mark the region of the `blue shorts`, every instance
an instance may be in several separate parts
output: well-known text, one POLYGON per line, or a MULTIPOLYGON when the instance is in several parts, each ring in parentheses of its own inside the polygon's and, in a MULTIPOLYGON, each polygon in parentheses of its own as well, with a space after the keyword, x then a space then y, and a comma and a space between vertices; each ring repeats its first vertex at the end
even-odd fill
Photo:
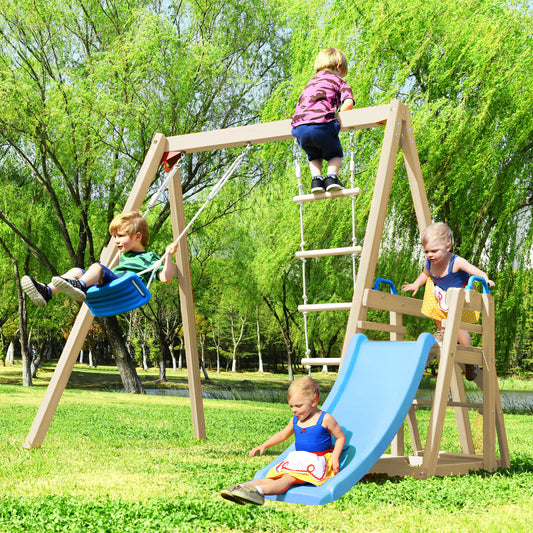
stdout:
POLYGON ((309 161, 322 159, 328 161, 333 158, 337 157, 342 158, 344 157, 342 146, 338 136, 340 129, 339 121, 335 120, 330 122, 317 124, 302 124, 292 129, 292 134, 297 140, 302 149, 306 152, 309 161))
MULTIPOLYGON (((119 278, 120 276, 116 274, 110 269, 106 266, 100 263, 96 263, 101 267, 103 273, 102 276, 102 281, 99 283, 97 283, 97 286, 101 286, 109 284, 110 282, 119 278)), ((83 273, 87 272, 83 269, 81 269, 83 273)))
POLYGON ((119 278, 120 276, 116 274, 110 269, 106 266, 101 264, 102 263, 98 263, 101 268, 102 268, 103 274, 101 283, 97 284, 100 286, 109 284, 112 281, 119 278))

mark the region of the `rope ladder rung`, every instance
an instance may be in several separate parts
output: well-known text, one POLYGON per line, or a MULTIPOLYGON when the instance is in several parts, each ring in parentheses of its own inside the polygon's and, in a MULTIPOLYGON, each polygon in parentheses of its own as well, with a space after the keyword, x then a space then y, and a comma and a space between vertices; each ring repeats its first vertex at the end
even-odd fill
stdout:
POLYGON ((362 192, 360 188, 353 188, 349 189, 344 189, 331 192, 323 192, 319 193, 307 194, 300 195, 293 197, 293 203, 300 203, 316 201, 320 200, 336 198, 345 197, 351 197, 356 196, 361 194, 362 192))
POLYGON ((349 247, 344 247, 328 249, 310 250, 305 250, 295 252, 295 257, 300 259, 333 256, 347 255, 360 254, 362 250, 362 246, 353 246, 349 247))

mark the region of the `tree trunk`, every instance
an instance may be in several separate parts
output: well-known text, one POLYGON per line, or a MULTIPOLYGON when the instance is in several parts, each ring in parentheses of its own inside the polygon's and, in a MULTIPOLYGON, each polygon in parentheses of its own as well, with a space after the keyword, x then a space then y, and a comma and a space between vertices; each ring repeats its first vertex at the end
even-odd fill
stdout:
POLYGON ((146 394, 145 390, 137 374, 134 363, 127 348, 116 316, 102 317, 96 319, 102 328, 113 354, 124 386, 125 392, 140 394, 146 394))
POLYGON ((256 323, 257 339, 258 361, 259 365, 258 369, 258 373, 262 373, 264 372, 263 368, 263 364, 261 348, 260 324, 259 317, 259 307, 257 307, 256 310, 256 323))
POLYGON ((142 365, 144 370, 146 371, 149 369, 148 358, 148 348, 146 344, 144 342, 142 345, 142 365))
POLYGON ((166 362, 171 356, 170 351, 168 345, 168 339, 159 322, 154 321, 158 332, 159 340, 160 353, 159 370, 159 382, 167 382, 166 371, 166 362))
POLYGON ((12 263, 14 271, 14 275, 16 284, 18 300, 19 330, 19 337, 21 346, 22 364, 22 370, 23 386, 32 386, 31 361, 31 355, 28 350, 27 318, 26 299, 21 286, 18 264, 3 240, 0 238, 0 246, 2 247, 12 263))
POLYGON ((15 352, 13 340, 12 342, 11 340, 7 351, 7 362, 12 365, 14 365, 14 354, 15 352))
POLYGON ((281 319, 275 309, 273 304, 269 301, 267 297, 263 295, 263 298, 265 302, 274 316, 279 327, 284 342, 286 347, 287 353, 287 360, 289 381, 292 382, 294 378, 293 368, 292 361, 292 349, 293 345, 288 325, 289 321, 288 311, 285 305, 283 307, 286 327, 285 328, 281 319))

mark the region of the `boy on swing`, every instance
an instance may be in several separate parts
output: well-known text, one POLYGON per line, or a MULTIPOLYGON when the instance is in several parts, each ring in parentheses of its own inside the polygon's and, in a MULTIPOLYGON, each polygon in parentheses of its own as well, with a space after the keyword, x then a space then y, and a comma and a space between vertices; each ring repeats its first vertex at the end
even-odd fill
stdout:
MULTIPOLYGON (((144 217, 137 210, 117 215, 110 224, 109 229, 110 234, 115 238, 115 244, 119 251, 120 257, 119 263, 115 268, 111 269, 100 263, 93 263, 86 272, 83 268, 74 267, 61 276, 54 276, 49 284, 39 283, 30 276, 26 275, 21 279, 22 288, 35 305, 39 307, 45 307, 55 293, 63 292, 76 301, 81 303, 85 300, 88 288, 94 285, 105 285, 130 271, 138 274, 154 265, 160 258, 156 253, 145 251, 149 241, 149 227, 144 217)), ((164 263, 157 269, 158 279, 165 283, 169 283, 173 277, 172 255, 176 252, 179 243, 175 242, 167 247, 164 263)), ((144 283, 148 283, 151 272, 147 272, 139 276, 144 283)))

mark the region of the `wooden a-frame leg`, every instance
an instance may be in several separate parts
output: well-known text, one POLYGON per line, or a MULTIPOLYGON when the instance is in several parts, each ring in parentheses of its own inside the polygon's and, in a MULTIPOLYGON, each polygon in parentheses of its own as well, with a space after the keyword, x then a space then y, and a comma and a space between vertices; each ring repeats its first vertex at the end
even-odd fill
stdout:
MULTIPOLYGON (((83 305, 76 319, 61 355, 44 397, 25 442, 24 448, 39 448, 43 442, 62 395, 69 379, 76 360, 85 340, 93 319, 87 306, 83 305)), ((165 148, 164 135, 158 133, 153 140, 123 211, 128 211, 140 209, 159 165, 165 148)), ((102 263, 110 267, 114 266, 118 260, 114 245, 110 242, 103 251, 100 259, 102 263)))
POLYGON ((421 477, 425 478, 435 474, 437 465, 439 452, 452 377, 455 367, 455 353, 461 316, 464 304, 464 290, 453 288, 447 290, 449 302, 448 320, 443 340, 436 384, 424 454, 421 477))
POLYGON ((24 446, 26 449, 35 448, 39 448, 43 442, 73 369, 75 363, 84 343, 89 330, 93 321, 93 317, 90 312, 88 307, 84 304, 79 312, 61 355, 42 402, 26 439, 24 446))
MULTIPOLYGON (((192 282, 190 268, 187 236, 185 235, 180 241, 176 255, 177 259, 180 302, 182 316, 187 365, 188 379, 192 415, 193 433, 194 437, 200 439, 206 439, 206 433, 200 372, 200 365, 197 341, 192 282)), ((181 183, 181 174, 179 169, 169 184, 169 191, 171 211, 171 216, 174 238, 177 238, 186 227, 183 198, 181 183)))
POLYGON ((346 331, 342 353, 342 360, 347 351, 352 335, 358 331, 357 324, 366 318, 366 309, 362 303, 364 290, 371 287, 375 273, 385 222, 390 195, 395 164, 402 130, 403 118, 408 111, 406 106, 397 100, 390 103, 389 116, 387 120, 371 205, 361 255, 351 308, 346 331))
MULTIPOLYGON (((475 449, 472 435, 472 431, 467 407, 454 407, 459 438, 462 451, 465 454, 475 454, 475 449)), ((455 363, 451 381, 451 396, 453 401, 465 403, 467 401, 461 369, 458 364, 455 363)))

